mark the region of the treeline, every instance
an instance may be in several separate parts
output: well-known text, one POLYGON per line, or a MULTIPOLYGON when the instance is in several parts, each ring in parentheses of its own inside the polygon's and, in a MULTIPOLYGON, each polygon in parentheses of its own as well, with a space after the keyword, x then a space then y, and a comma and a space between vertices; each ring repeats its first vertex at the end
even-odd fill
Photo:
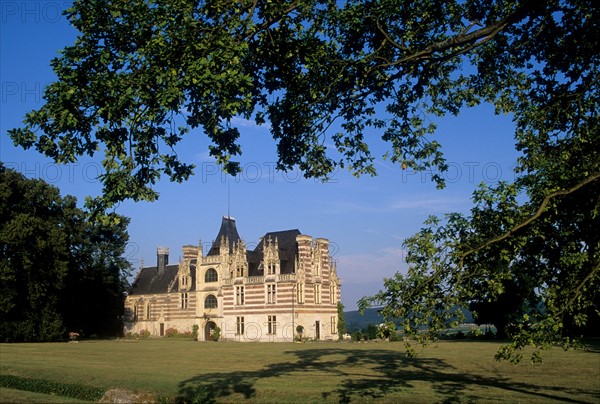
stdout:
POLYGON ((65 339, 68 332, 76 332, 83 336, 94 336, 103 337, 117 335, 122 332, 123 302, 130 266, 123 256, 128 240, 127 227, 129 220, 113 213, 103 217, 103 221, 90 219, 90 214, 76 207, 76 198, 71 196, 61 197, 58 189, 39 179, 29 179, 0 163, 0 342, 32 341, 53 341, 65 339))

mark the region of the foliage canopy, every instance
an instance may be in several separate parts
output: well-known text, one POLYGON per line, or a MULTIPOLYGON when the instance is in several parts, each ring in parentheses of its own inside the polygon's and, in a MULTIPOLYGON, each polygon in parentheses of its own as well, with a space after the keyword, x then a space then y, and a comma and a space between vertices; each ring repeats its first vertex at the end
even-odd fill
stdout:
MULTIPOLYGON (((158 196, 151 186, 164 174, 174 181, 185 181, 193 171, 193 164, 179 160, 175 146, 191 131, 202 131, 212 142, 210 152, 229 174, 240 170, 234 156, 241 154, 234 117, 268 121, 278 149, 278 169, 299 168, 308 177, 326 178, 337 167, 347 167, 357 175, 376 173, 366 137, 377 134, 391 146, 387 157, 405 167, 442 173, 446 167, 439 143, 428 139, 435 127, 427 115, 457 114, 463 106, 491 101, 499 112, 512 114, 516 123, 518 147, 526 153, 518 169, 529 170, 529 164, 570 131, 593 119, 587 96, 597 89, 597 10, 591 0, 546 1, 482 0, 436 2, 432 1, 364 0, 341 2, 333 0, 204 0, 77 0, 65 15, 80 33, 74 44, 65 48, 51 63, 58 79, 46 88, 44 106, 27 114, 24 127, 9 131, 15 143, 27 148, 33 147, 60 163, 71 162, 86 154, 104 153, 103 197, 97 201, 101 208, 129 198, 151 200, 158 196)), ((437 174, 432 179, 443 187, 443 178, 437 174)))

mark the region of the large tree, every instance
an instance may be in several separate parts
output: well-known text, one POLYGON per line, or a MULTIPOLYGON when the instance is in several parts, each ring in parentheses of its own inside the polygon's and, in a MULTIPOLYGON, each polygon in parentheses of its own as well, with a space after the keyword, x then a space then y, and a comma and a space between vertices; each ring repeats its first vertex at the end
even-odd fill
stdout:
MULTIPOLYGON (((439 143, 426 136, 435 130, 427 115, 457 114, 463 106, 491 101, 499 112, 512 114, 516 123, 518 147, 525 152, 519 170, 530 170, 529 164, 547 155, 571 133, 583 135, 593 117, 589 102, 597 90, 598 9, 591 0, 543 1, 488 0, 411 2, 395 0, 297 0, 277 1, 255 0, 77 0, 65 15, 80 33, 74 44, 65 48, 51 63, 58 79, 45 89, 45 106, 26 115, 24 127, 9 131, 14 141, 26 148, 33 147, 59 162, 70 162, 85 154, 104 153, 104 197, 98 202, 103 206, 129 198, 152 200, 158 196, 151 186, 162 174, 181 182, 193 172, 193 165, 179 160, 175 147, 189 131, 206 134, 213 142, 210 152, 230 174, 239 169, 234 156, 241 154, 234 117, 240 116, 268 122, 278 148, 278 169, 300 168, 307 176, 326 178, 337 166, 347 166, 357 174, 375 172, 365 134, 378 134, 391 145, 388 155, 392 161, 413 169, 446 168, 439 143)), ((443 185, 443 177, 434 174, 434 180, 443 185)))
POLYGON ((108 225, 90 219, 87 214, 76 206, 76 199, 70 196, 61 197, 58 189, 38 179, 27 179, 22 175, 0 165, 0 341, 48 341, 66 338, 66 331, 76 331, 86 336, 95 335, 103 336, 118 335, 122 329, 123 302, 129 265, 122 257, 128 237, 126 231, 128 220, 113 213, 108 225))
MULTIPOLYGON (((51 63, 59 79, 45 90, 46 105, 26 115, 24 127, 9 131, 15 143, 34 148, 60 162, 69 162, 84 154, 104 153, 103 196, 91 206, 100 209, 127 198, 153 200, 158 196, 151 186, 164 174, 176 181, 186 180, 194 166, 178 159, 176 148, 183 137, 203 132, 212 142, 210 152, 230 174, 240 169, 234 158, 241 153, 234 117, 268 121, 277 146, 279 169, 300 168, 306 176, 326 178, 337 167, 347 167, 357 175, 376 173, 366 137, 378 135, 391 146, 386 156, 403 167, 442 173, 446 167, 439 142, 432 138, 435 127, 428 116, 460 113, 461 109, 484 102, 494 104, 497 113, 509 114, 514 121, 516 147, 522 154, 516 166, 519 181, 476 193, 474 213, 467 217, 450 216, 448 222, 428 228, 421 239, 406 242, 422 269, 436 263, 423 248, 445 247, 434 259, 455 260, 444 271, 463 274, 456 285, 489 290, 488 300, 502 292, 504 279, 516 274, 517 265, 524 270, 520 285, 534 293, 522 293, 524 299, 556 290, 559 297, 546 299, 546 312, 558 303, 555 319, 579 316, 579 309, 587 305, 598 276, 598 241, 588 234, 588 227, 597 225, 600 148, 598 130, 600 10, 593 0, 468 0, 464 1, 338 0, 78 0, 66 14, 81 35, 51 63)), ((429 283, 452 287, 452 278, 437 277, 429 283)), ((463 303, 477 301, 478 297, 455 295, 463 303)), ((433 180, 443 187, 443 176, 434 175, 433 180)))
MULTIPOLYGON (((546 196, 541 204, 531 201, 519 204, 519 191, 532 192, 518 182, 514 184, 502 183, 492 188, 481 186, 473 195, 475 206, 468 215, 448 214, 442 219, 434 217, 428 219, 421 231, 406 240, 408 270, 384 281, 384 289, 374 296, 362 299, 359 305, 364 308, 372 304, 380 305, 384 317, 393 319, 400 318, 404 332, 414 340, 425 344, 438 339, 440 333, 464 320, 463 308, 473 308, 476 322, 495 324, 501 337, 509 336, 512 340, 498 350, 497 359, 522 360, 522 348, 531 345, 539 348, 532 353, 532 360, 541 360, 540 351, 558 342, 566 347, 573 346, 586 331, 597 330, 600 322, 599 300, 600 274, 600 187, 579 184, 570 189, 557 191, 546 196)), ((563 176, 573 168, 569 166, 562 169, 563 176)), ((414 353, 414 348, 409 341, 407 350, 414 353)))

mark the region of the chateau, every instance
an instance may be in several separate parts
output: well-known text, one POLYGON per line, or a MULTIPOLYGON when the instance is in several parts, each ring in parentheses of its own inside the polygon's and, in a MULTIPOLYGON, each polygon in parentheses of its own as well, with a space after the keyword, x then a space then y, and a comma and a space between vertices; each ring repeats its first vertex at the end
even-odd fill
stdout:
POLYGON ((207 341, 215 339, 217 326, 220 340, 239 341, 292 341, 294 337, 317 339, 337 339, 337 304, 340 300, 341 284, 330 256, 328 240, 301 234, 298 229, 265 233, 254 250, 248 250, 245 243, 239 236, 234 218, 225 216, 222 220, 220 231, 205 256, 202 245, 182 247, 182 257, 176 265, 169 265, 169 248, 157 248, 157 266, 141 268, 125 301, 125 332, 138 333, 146 329, 152 335, 163 336, 168 328, 175 328, 180 332, 191 331, 194 324, 198 326, 198 340, 207 341))

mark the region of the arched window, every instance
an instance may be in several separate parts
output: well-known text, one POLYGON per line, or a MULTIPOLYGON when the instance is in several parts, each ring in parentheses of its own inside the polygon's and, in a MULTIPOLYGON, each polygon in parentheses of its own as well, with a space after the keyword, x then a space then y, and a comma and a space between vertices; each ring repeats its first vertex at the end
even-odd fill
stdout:
POLYGON ((218 276, 217 272, 214 268, 210 268, 206 271, 205 276, 205 282, 217 282, 218 280, 218 276))
POLYGON ((204 307, 207 308, 217 308, 218 304, 217 302, 217 298, 213 295, 209 295, 205 298, 204 307))

